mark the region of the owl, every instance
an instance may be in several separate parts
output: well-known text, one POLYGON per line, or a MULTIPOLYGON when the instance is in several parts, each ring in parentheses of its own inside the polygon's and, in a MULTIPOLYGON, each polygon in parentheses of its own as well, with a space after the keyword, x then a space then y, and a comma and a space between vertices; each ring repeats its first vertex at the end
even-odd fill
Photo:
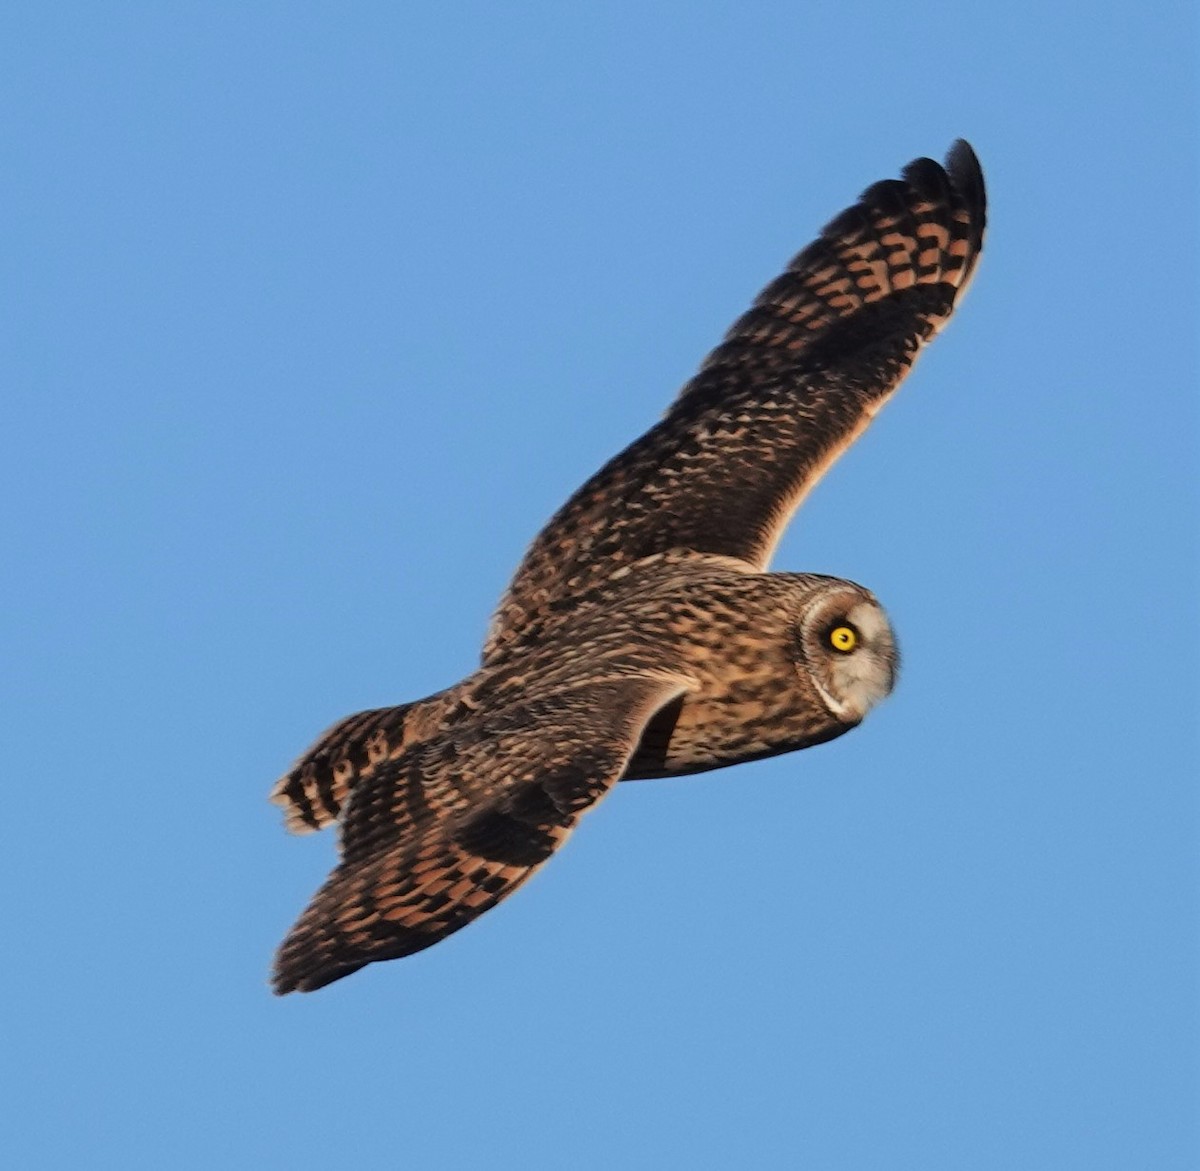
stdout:
POLYGON ((765 572, 789 517, 828 467, 863 431, 952 313, 978 264, 985 225, 984 179, 972 148, 959 140, 941 165, 924 157, 869 188, 770 283, 678 394, 661 421, 609 462, 574 494, 534 540, 495 612, 476 672, 455 685, 415 702, 357 713, 330 728, 274 787, 271 795, 295 833, 340 825, 340 861, 281 944, 272 977, 276 993, 316 990, 371 963, 417 953, 470 923, 522 885, 564 843, 580 819, 622 780, 686 775, 820 744, 852 730, 895 686, 899 658, 893 631, 875 595, 854 582, 815 574, 765 572))

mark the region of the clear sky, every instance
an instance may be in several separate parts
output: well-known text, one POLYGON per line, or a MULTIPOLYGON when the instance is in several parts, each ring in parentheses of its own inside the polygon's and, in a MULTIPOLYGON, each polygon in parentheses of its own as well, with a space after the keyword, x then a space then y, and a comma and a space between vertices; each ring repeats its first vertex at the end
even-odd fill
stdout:
POLYGON ((4 848, 0 1159, 7 1167, 1184 1169, 1200 1163, 1197 1129, 1197 157, 1193 4, 204 3, 7 4, 0 22, 3 249, 0 433, 4 848), (622 786, 522 893, 444 944, 306 997, 272 998, 265 983, 273 948, 333 861, 333 837, 289 838, 265 798, 271 782, 325 725, 348 711, 420 697, 471 671, 492 606, 531 536, 573 487, 650 423, 760 286, 865 186, 963 135, 977 146, 991 189, 991 236, 971 294, 896 399, 815 492, 778 551, 777 567, 843 574, 873 588, 890 611, 906 657, 898 692, 851 736, 809 751, 690 779, 622 786))

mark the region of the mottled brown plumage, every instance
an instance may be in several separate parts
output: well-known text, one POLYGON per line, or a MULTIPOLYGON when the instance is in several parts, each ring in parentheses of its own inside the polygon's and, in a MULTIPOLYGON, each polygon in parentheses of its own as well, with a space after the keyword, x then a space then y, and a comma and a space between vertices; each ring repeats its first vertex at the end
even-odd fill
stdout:
POLYGON ((370 962, 412 954, 467 924, 524 882, 570 834, 580 816, 620 780, 686 774, 820 743, 850 730, 893 688, 897 664, 896 644, 883 612, 866 589, 836 578, 762 572, 789 516, 826 468, 862 431, 951 313, 978 260, 984 229, 984 182, 972 150, 959 141, 942 167, 928 159, 915 160, 898 179, 874 184, 767 288, 675 400, 663 421, 610 462, 578 491, 535 540, 494 616, 479 670, 460 684, 413 704, 359 713, 332 727, 273 789, 289 828, 302 833, 341 820, 341 861, 289 934, 277 957, 273 986, 279 992, 316 989, 370 962))

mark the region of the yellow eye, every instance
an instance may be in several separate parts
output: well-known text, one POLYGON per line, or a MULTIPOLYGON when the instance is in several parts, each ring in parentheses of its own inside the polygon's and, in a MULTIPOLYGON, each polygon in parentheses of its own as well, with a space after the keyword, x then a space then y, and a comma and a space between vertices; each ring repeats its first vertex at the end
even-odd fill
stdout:
POLYGON ((848 653, 854 649, 857 644, 858 638, 856 631, 852 627, 845 625, 841 625, 834 628, 828 635, 829 643, 834 650, 843 653, 848 653))

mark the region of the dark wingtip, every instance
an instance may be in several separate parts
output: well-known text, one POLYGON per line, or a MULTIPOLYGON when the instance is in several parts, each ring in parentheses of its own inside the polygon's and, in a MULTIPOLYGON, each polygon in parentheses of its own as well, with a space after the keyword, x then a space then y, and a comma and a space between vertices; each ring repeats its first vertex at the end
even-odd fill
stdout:
POLYGON ((945 168, 953 186, 963 200, 973 222, 977 222, 979 235, 982 236, 986 216, 986 188, 983 172, 978 158, 972 146, 964 139, 955 140, 946 156, 945 168))
POLYGON ((274 995, 283 996, 301 990, 300 982, 295 973, 287 970, 281 959, 276 962, 269 979, 269 985, 274 995))
POLYGON ((930 200, 939 204, 949 202, 951 187, 951 181, 941 164, 927 157, 920 157, 913 160, 903 168, 901 174, 904 182, 930 200))
POLYGON ((316 991, 358 971, 365 966, 365 962, 354 962, 338 963, 334 962, 316 966, 311 969, 300 969, 280 968, 272 976, 270 983, 271 989, 276 996, 284 996, 294 992, 306 993, 316 991))
POLYGON ((982 197, 984 185, 982 169, 977 154, 967 140, 960 138, 954 141, 946 155, 945 166, 956 186, 965 189, 975 189, 982 197))

